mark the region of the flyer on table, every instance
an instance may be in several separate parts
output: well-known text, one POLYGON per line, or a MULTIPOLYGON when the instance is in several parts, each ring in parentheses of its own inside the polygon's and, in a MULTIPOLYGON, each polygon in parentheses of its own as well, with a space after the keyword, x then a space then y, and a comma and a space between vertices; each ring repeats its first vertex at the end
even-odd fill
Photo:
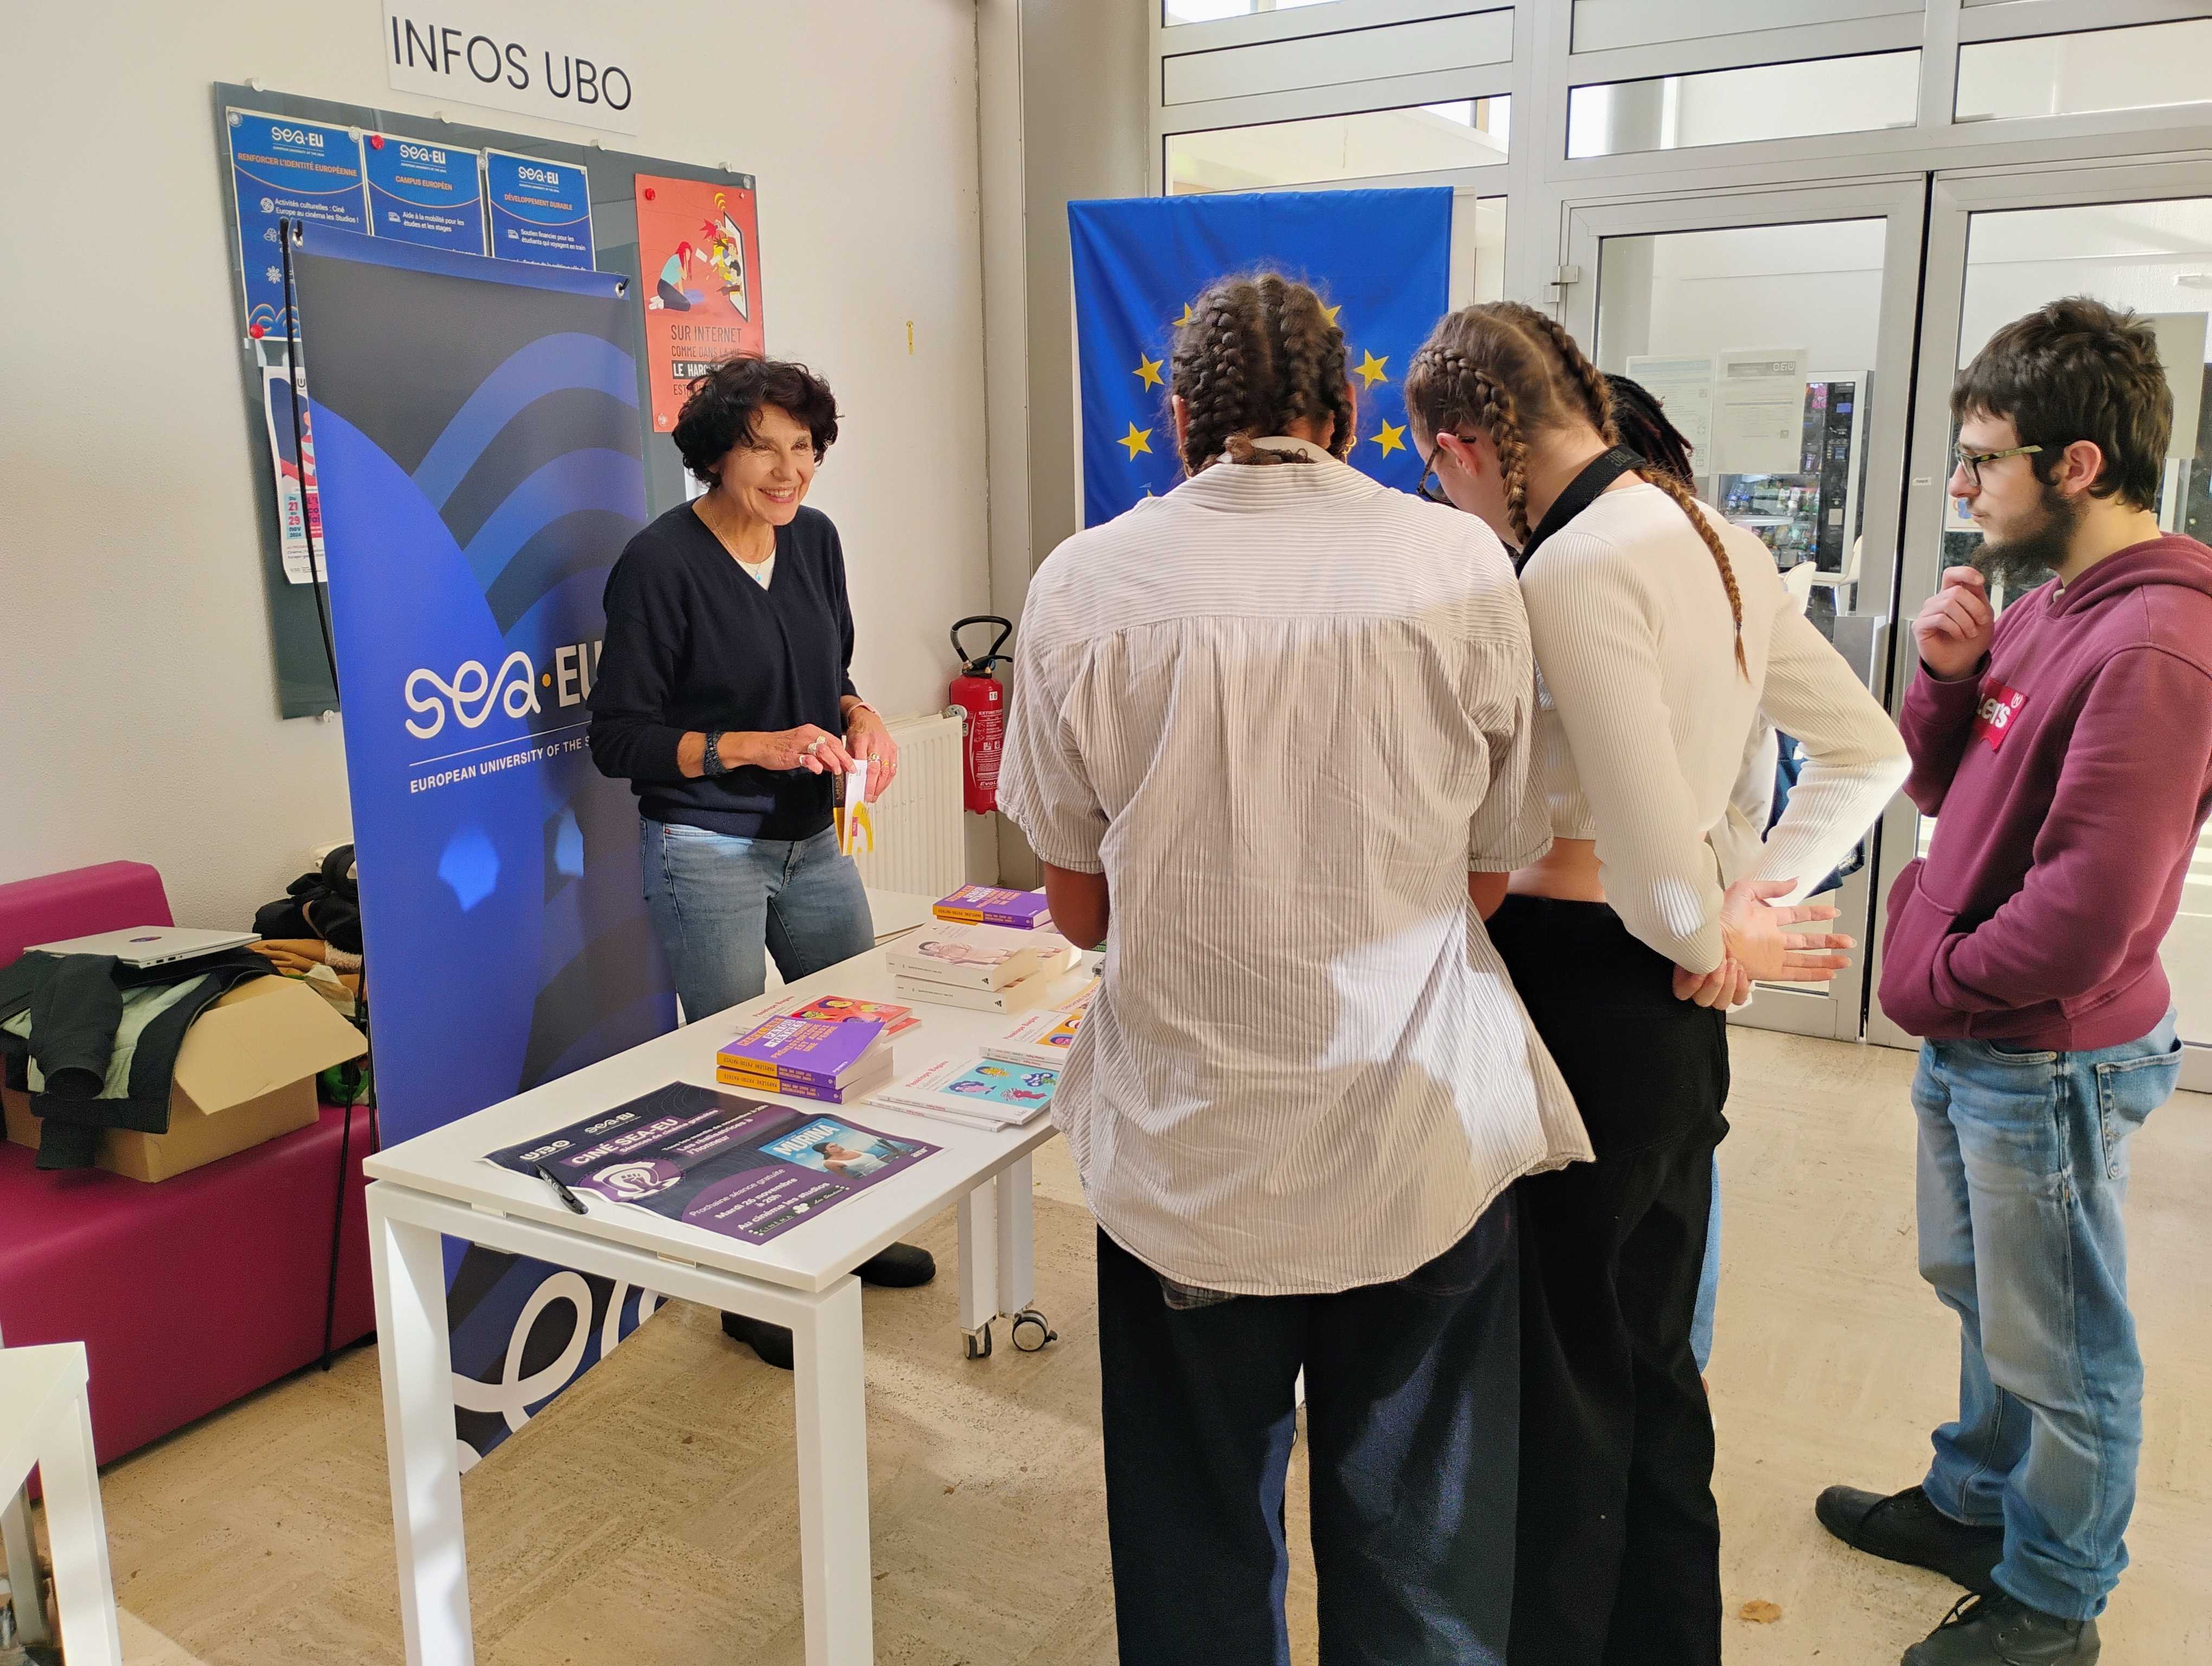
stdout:
POLYGON ((731 356, 765 354, 756 195, 749 175, 738 185, 638 174, 635 181, 641 270, 646 281, 642 304, 654 427, 657 433, 672 430, 693 379, 731 356))
POLYGON ((595 262, 587 171, 581 167, 495 150, 483 152, 493 257, 592 271, 595 262))
POLYGON ((634 1206, 749 1243, 764 1243, 940 1149, 922 1141, 890 1136, 849 1122, 841 1114, 822 1114, 743 1097, 689 1083, 672 1083, 634 1101, 489 1155, 489 1161, 534 1178, 540 1165, 573 1190, 634 1206))
POLYGON ((287 217, 362 231, 368 230, 360 143, 351 129, 234 109, 227 116, 237 213, 237 227, 247 333, 256 338, 287 336, 278 221, 287 217))
POLYGON ((475 150, 435 144, 399 135, 370 132, 364 137, 362 155, 374 235, 479 256, 486 253, 480 154, 475 150))

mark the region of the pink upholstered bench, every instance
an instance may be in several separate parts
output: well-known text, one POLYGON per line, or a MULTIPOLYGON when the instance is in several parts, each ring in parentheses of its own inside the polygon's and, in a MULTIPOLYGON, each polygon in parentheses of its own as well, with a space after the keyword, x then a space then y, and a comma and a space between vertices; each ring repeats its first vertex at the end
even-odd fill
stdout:
MULTIPOLYGON (((355 1341, 373 1329, 361 1164, 370 1146, 370 1114, 324 1105, 318 1124, 155 1185, 95 1170, 42 1173, 27 1148, 0 1142, 0 1339, 10 1347, 82 1339, 89 1352, 91 1408, 97 1458, 106 1463, 317 1359, 321 1355, 342 1146, 346 1195, 332 1346, 355 1341)), ((27 945, 131 926, 173 923, 159 873, 144 864, 116 862, 0 886, 0 965, 13 962, 27 945)))

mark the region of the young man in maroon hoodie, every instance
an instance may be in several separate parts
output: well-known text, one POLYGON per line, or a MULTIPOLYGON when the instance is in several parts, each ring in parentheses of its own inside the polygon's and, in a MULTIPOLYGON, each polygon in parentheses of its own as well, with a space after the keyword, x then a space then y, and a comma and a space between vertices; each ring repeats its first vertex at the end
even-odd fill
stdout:
POLYGON ((2176 1085, 2181 1050, 2160 954, 2212 795, 2212 549, 2160 531, 2155 512, 2171 426, 2171 398, 2148 322, 2080 297, 2052 303, 2000 331, 1963 374, 1953 395, 1959 459, 1949 485, 1985 535, 1973 568, 1953 568, 1913 624, 1921 661, 1900 723, 1915 766, 1905 791, 1939 825, 1929 856, 1906 867, 1891 894, 1879 996, 1893 1020, 1925 1040, 1912 1094, 1920 1124, 1917 1201, 1921 1271, 1962 1326, 1960 1413, 1934 1433, 1935 1460, 1923 1484, 1890 1497, 1834 1487, 1818 1500, 1819 1519, 1855 1548, 1940 1571, 1978 1594, 1903 1657, 1906 1666, 2035 1666, 2096 1660, 2098 1615, 2122 1571, 2141 1435, 2142 1365, 2126 1299, 2123 1207, 2130 1134, 2176 1085), (1996 617, 1988 581, 2016 598, 1996 617))

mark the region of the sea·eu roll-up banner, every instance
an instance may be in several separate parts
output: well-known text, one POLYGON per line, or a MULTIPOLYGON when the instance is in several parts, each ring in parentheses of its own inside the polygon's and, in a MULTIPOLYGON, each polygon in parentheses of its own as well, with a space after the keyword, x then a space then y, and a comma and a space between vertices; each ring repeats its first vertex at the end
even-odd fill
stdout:
MULTIPOLYGON (((646 517, 633 311, 614 277, 464 255, 309 226, 296 261, 364 928, 368 999, 383 1138, 394 1144, 665 1031, 675 1019, 671 983, 641 899, 635 809, 626 784, 599 775, 586 749, 588 694, 604 631, 601 597, 609 568, 646 517)), ((489 1450, 653 1309, 650 1293, 449 1242, 449 1308, 463 1462, 489 1450)))

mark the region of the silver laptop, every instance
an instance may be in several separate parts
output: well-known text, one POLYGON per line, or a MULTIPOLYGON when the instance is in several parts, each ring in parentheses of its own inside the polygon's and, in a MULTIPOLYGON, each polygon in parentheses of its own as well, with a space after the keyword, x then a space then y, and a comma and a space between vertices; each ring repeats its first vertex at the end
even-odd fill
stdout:
POLYGON ((143 969, 190 959, 245 945, 258 940, 257 933, 148 926, 114 931, 51 943, 30 945, 33 950, 56 955, 110 955, 126 965, 143 969))

